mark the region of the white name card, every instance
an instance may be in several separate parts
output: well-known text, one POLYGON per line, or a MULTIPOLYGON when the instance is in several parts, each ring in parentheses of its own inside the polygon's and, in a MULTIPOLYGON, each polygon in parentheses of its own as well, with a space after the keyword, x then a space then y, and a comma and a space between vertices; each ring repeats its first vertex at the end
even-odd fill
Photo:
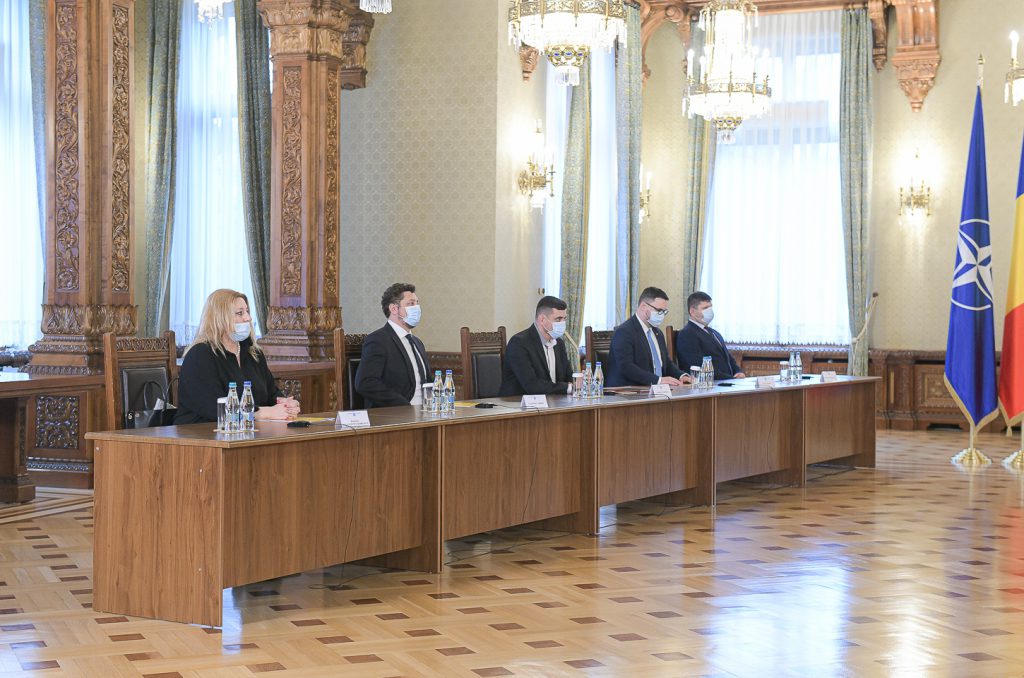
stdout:
POLYGON ((541 394, 542 395, 522 395, 521 408, 536 409, 548 409, 548 402, 545 395, 541 394))
POLYGON ((774 389, 776 385, 776 376, 773 375, 769 376, 758 376, 755 387, 758 389, 774 389))
POLYGON ((352 411, 338 411, 335 423, 335 428, 366 428, 370 427, 370 423, 367 410, 356 410, 352 411))
POLYGON ((821 382, 834 382, 838 381, 838 377, 836 371, 823 371, 821 374, 821 382))
POLYGON ((650 387, 649 396, 654 397, 662 397, 671 398, 672 394, 671 387, 666 384, 655 384, 650 387))

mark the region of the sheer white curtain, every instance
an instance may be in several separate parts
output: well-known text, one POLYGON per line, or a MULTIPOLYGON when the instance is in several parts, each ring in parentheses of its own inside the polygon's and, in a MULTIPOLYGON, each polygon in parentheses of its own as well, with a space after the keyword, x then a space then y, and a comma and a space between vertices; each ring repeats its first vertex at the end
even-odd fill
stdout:
POLYGON ((37 192, 32 116, 32 105, 29 54, 29 4, 25 2, 0 1, 0 159, 0 203, 5 214, 0 221, 0 238, 6 251, 17 256, 7 256, 0 270, 0 289, 6 290, 4 300, 0 307, 0 346, 26 347, 40 337, 41 309, 44 272, 37 192))
POLYGON ((839 179, 839 96, 841 11, 762 15, 755 33, 755 45, 770 50, 773 103, 766 118, 744 121, 737 132, 735 145, 718 145, 713 176, 701 286, 713 297, 716 311, 715 325, 730 342, 843 344, 849 336, 839 179))
MULTIPOLYGON (((590 55, 591 81, 590 190, 586 281, 586 293, 582 327, 590 325, 597 329, 611 329, 615 321, 615 229, 617 210, 617 182, 615 92, 615 53, 598 50, 590 55)), ((561 240, 561 200, 571 87, 556 83, 554 68, 547 67, 546 111, 547 143, 553 152, 556 171, 555 175, 554 198, 548 198, 545 208, 544 255, 544 285, 547 293, 557 296, 560 292, 561 240)))
POLYGON ((617 159, 615 51, 597 50, 590 55, 591 72, 590 200, 589 205, 586 280, 586 292, 582 327, 589 325, 597 329, 611 329, 615 324, 616 293, 615 289, 616 257, 617 192, 618 188, 617 159))
POLYGON ((252 300, 252 287, 244 229, 238 125, 236 54, 234 8, 231 2, 224 5, 224 19, 204 24, 199 22, 194 2, 183 2, 177 106, 177 136, 174 217, 171 254, 170 328, 176 333, 179 343, 190 341, 198 326, 203 305, 208 294, 218 288, 227 287, 243 292, 252 300))

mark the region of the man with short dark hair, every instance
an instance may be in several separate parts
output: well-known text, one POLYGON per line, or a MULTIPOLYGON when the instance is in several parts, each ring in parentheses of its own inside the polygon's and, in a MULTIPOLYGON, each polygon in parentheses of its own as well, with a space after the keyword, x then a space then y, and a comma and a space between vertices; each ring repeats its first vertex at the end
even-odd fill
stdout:
POLYGON ((414 285, 406 283, 395 283, 388 287, 382 295, 381 306, 387 322, 383 327, 367 335, 363 344, 360 363, 355 376, 355 390, 362 395, 368 408, 407 405, 420 405, 422 401, 422 384, 430 382, 430 368, 423 343, 410 332, 420 321, 420 308, 414 285))
POLYGON ((659 328, 668 312, 668 296, 661 288, 647 287, 641 294, 635 313, 626 321, 617 327, 613 333, 606 375, 606 386, 648 385, 661 384, 676 386, 691 381, 669 357, 664 336, 659 328))
POLYGON ((702 365, 703 356, 711 356, 716 380, 745 377, 729 351, 722 335, 709 326, 714 316, 711 297, 706 292, 696 291, 689 296, 687 301, 689 322, 676 333, 676 353, 681 365, 685 367, 702 365))
POLYGON ((563 394, 570 393, 572 376, 563 338, 567 314, 567 302, 552 296, 545 296, 537 304, 534 324, 510 338, 505 353, 502 381, 499 392, 500 396, 563 394))

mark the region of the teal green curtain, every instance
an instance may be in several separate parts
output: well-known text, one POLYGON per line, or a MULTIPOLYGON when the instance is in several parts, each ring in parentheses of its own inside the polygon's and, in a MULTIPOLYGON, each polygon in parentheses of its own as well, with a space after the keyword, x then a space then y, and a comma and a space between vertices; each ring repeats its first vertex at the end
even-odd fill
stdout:
POLYGON ((616 325, 630 316, 638 298, 639 270, 640 227, 639 217, 642 109, 642 64, 640 7, 626 4, 627 33, 626 46, 620 46, 617 53, 616 76, 616 114, 618 175, 616 245, 616 325))
POLYGON ((590 110, 590 60, 580 70, 580 83, 573 88, 570 106, 562 200, 562 253, 560 277, 561 296, 568 304, 567 326, 565 335, 570 364, 577 370, 579 366, 579 349, 578 340, 582 332, 582 321, 585 299, 590 188, 589 184, 591 115, 590 110))
POLYGON ((269 44, 269 33, 257 12, 257 0, 235 0, 239 126, 244 220, 254 299, 253 304, 260 327, 265 329, 269 305, 270 276, 271 114, 271 86, 269 44))
POLYGON ((870 72, 872 61, 872 30, 866 9, 844 9, 841 27, 840 135, 841 196, 851 340, 849 351, 848 373, 852 375, 866 375, 868 370, 868 341, 866 323, 866 310, 870 300, 869 279, 869 213, 871 178, 872 112, 872 92, 870 72))
MULTIPOLYGON (((688 295, 700 287, 708 200, 710 196, 716 144, 716 133, 711 123, 698 115, 689 118, 689 136, 687 141, 686 154, 689 159, 689 170, 686 189, 687 196, 685 218, 683 226, 682 279, 684 294, 688 295)), ((692 34, 692 47, 695 54, 703 53, 704 32, 695 27, 692 34)), ((694 63, 695 78, 701 78, 699 63, 694 63)))
POLYGON ((167 329, 168 319, 170 276, 169 266, 173 220, 176 122, 176 98, 180 25, 183 0, 161 0, 148 3, 150 26, 148 43, 150 70, 146 84, 149 96, 148 117, 148 138, 146 142, 146 162, 145 197, 147 212, 145 228, 145 288, 139 292, 146 296, 145 315, 141 330, 145 335, 156 336, 167 329))
MULTIPOLYGON (((47 173, 46 154, 46 93, 45 89, 46 73, 46 32, 45 21, 46 13, 44 0, 29 0, 30 60, 34 145, 34 151, 36 166, 37 195, 39 210, 41 240, 45 253, 46 243, 45 235, 47 218, 46 205, 46 177, 47 173)), ((44 267, 46 258, 44 254, 44 267)))

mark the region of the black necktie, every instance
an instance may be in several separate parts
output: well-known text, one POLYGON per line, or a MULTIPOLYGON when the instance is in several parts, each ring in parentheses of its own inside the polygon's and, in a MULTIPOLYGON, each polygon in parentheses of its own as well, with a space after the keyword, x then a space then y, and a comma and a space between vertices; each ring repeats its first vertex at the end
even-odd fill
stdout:
POLYGON ((412 334, 407 334, 406 337, 412 347, 412 351, 417 361, 420 374, 420 379, 421 383, 426 383, 427 376, 426 371, 425 364, 422 358, 414 340, 412 334))

